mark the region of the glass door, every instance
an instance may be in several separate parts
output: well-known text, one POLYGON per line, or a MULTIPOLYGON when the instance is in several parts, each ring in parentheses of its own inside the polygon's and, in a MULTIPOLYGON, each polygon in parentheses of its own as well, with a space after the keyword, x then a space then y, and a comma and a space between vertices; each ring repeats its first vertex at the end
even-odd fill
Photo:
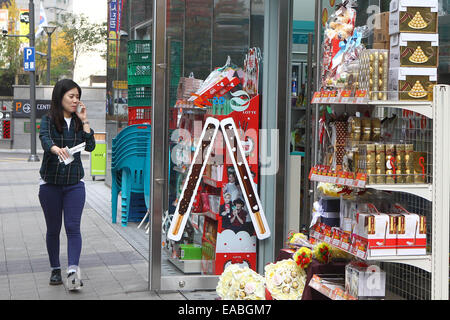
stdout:
POLYGON ((237 264, 257 270, 257 239, 267 239, 271 234, 258 195, 258 151, 260 99, 260 87, 259 68, 262 57, 262 37, 252 37, 251 25, 263 29, 260 0, 155 0, 153 10, 153 67, 151 185, 151 196, 149 289, 154 290, 186 290, 215 289, 219 276, 228 265, 237 264))

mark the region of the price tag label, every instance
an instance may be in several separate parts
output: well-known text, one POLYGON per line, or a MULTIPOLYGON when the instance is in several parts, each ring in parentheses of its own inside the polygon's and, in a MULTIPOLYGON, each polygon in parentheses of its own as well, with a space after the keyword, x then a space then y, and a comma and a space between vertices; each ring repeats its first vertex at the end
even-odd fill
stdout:
POLYGON ((337 184, 344 185, 345 185, 346 181, 346 174, 343 173, 345 172, 338 172, 337 177, 337 184))
POLYGON ((347 104, 353 103, 353 98, 351 96, 351 90, 345 90, 341 92, 340 99, 340 103, 347 104))
POLYGON ((341 239, 340 248, 345 251, 349 252, 350 250, 350 235, 347 233, 343 232, 341 236, 341 239))
POLYGON ((362 188, 364 188, 366 184, 367 176, 367 174, 359 173, 358 175, 357 173, 356 183, 355 187, 362 188))
POLYGON ((365 259, 367 256, 367 242, 361 239, 358 239, 356 242, 356 256, 362 259, 365 259))
POLYGON ((340 97, 339 99, 338 92, 336 91, 331 91, 329 95, 329 103, 339 103, 340 101, 340 97))
POLYGON ((330 95, 330 91, 324 91, 322 94, 321 104, 322 103, 329 103, 330 95))
POLYGON ((315 92, 312 99, 311 103, 314 104, 322 103, 321 102, 321 92, 315 92))
POLYGON ((367 104, 368 100, 367 95, 367 91, 365 90, 357 90, 355 94, 355 104, 367 104))

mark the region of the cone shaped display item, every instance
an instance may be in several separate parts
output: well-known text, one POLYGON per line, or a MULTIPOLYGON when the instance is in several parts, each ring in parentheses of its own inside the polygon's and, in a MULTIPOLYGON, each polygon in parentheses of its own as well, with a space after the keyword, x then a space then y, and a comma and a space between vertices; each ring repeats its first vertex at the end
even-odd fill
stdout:
POLYGON ((414 29, 423 29, 427 27, 428 25, 425 21, 420 13, 421 12, 416 12, 416 13, 414 17, 408 24, 408 26, 414 29))
POLYGON ((210 117, 206 121, 195 152, 187 177, 176 208, 168 234, 168 238, 175 241, 180 241, 194 201, 199 186, 207 163, 213 148, 213 144, 220 126, 220 121, 214 118, 210 117), (203 159, 203 154, 205 155, 203 159))
POLYGON ((206 166, 212 151, 217 134, 220 128, 223 135, 234 166, 242 193, 258 238, 261 240, 270 237, 270 232, 259 197, 257 193, 251 174, 234 121, 232 118, 227 118, 220 121, 209 116, 206 121, 198 144, 182 191, 168 233, 168 239, 175 241, 180 241, 197 192, 206 166))
POLYGON ((413 63, 419 64, 426 63, 429 59, 425 54, 423 51, 420 46, 418 46, 414 53, 409 57, 409 61, 413 63))
POLYGON ((420 81, 416 81, 416 83, 408 94, 410 97, 415 98, 422 98, 426 96, 427 94, 427 93, 424 89, 420 81))
POLYGON ((236 127, 234 120, 231 118, 226 118, 221 121, 221 127, 228 151, 230 154, 245 201, 258 238, 261 240, 270 237, 270 232, 259 197, 254 184, 249 166, 245 157, 245 154, 236 127))

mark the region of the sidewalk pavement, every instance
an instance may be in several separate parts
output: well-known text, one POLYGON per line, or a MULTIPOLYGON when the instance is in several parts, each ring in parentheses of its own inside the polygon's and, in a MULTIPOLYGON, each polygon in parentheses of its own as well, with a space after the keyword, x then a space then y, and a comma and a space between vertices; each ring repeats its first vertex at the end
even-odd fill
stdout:
MULTIPOLYGON (((139 241, 127 241, 123 234, 131 231, 136 234, 136 230, 132 230, 119 224, 113 225, 110 218, 110 189, 101 181, 93 181, 89 175, 89 159, 82 156, 85 172, 87 199, 82 218, 81 228, 83 243, 80 265, 84 287, 80 292, 68 292, 64 286, 49 286, 50 269, 45 242, 46 226, 38 198, 40 162, 36 163, 28 162, 28 154, 3 155, 0 158, 0 300, 61 300, 124 300, 129 299, 138 300, 167 300, 214 299, 215 295, 212 291, 202 295, 175 291, 171 292, 160 292, 148 291, 148 258, 145 254, 149 249, 143 244, 139 245, 139 241)), ((67 241, 64 227, 62 227, 60 256, 63 276, 67 267, 67 241)))

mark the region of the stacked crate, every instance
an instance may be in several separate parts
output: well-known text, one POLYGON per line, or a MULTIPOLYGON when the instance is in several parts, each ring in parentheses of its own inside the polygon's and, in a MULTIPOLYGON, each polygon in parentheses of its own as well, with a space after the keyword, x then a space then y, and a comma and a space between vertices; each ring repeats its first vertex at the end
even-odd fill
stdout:
POLYGON ((152 85, 152 40, 133 40, 128 42, 128 66, 127 70, 128 84, 128 125, 148 123, 146 124, 151 124, 152 85))
POLYGON ((182 42, 177 40, 170 40, 170 67, 169 90, 169 106, 170 110, 169 121, 169 129, 177 129, 178 112, 178 108, 174 108, 176 104, 178 87, 181 76, 182 70, 182 42))

